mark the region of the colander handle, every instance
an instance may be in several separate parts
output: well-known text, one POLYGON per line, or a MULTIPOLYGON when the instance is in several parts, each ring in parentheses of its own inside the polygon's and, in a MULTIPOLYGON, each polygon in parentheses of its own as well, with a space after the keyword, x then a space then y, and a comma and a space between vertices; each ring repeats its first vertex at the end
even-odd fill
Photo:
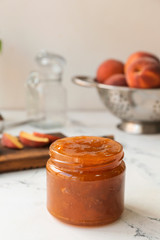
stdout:
POLYGON ((92 77, 84 76, 76 76, 72 78, 72 82, 77 85, 85 87, 96 87, 97 85, 97 84, 93 78, 92 77))

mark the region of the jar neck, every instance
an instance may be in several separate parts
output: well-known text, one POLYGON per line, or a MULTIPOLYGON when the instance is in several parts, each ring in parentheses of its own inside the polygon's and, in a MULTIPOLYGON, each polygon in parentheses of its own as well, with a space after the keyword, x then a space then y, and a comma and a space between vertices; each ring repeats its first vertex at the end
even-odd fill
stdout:
MULTIPOLYGON (((106 160, 107 161, 103 160, 103 162, 96 164, 93 165, 93 164, 85 166, 86 165, 82 162, 77 162, 69 161, 69 159, 66 159, 64 161, 63 157, 54 156, 52 155, 49 160, 50 161, 50 165, 53 165, 58 169, 62 171, 73 172, 79 172, 83 171, 83 172, 104 171, 111 170, 119 166, 122 162, 124 156, 124 152, 122 150, 122 152, 108 161, 107 157, 106 160)), ((65 155, 64 157, 65 159, 65 155)), ((67 158, 67 155, 66 157, 67 158)))

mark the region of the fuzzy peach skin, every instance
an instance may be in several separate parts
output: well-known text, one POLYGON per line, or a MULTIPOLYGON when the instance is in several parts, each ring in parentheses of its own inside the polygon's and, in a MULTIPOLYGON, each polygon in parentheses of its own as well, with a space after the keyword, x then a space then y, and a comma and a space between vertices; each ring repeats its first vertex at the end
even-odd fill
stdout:
POLYGON ((21 131, 19 136, 20 140, 25 146, 34 147, 41 147, 45 146, 49 144, 49 139, 45 137, 39 137, 35 136, 32 134, 25 132, 21 131))
POLYGON ((153 54, 151 53, 139 51, 140 52, 136 52, 132 54, 131 54, 126 62, 125 67, 125 73, 126 73, 128 68, 134 61, 139 59, 140 58, 145 57, 149 58, 148 57, 153 59, 157 62, 160 62, 159 58, 153 54))
POLYGON ((50 143, 51 143, 57 140, 58 139, 60 139, 60 137, 51 135, 50 134, 46 134, 37 132, 33 132, 33 135, 38 137, 47 138, 48 138, 50 143))
POLYGON ((126 77, 127 81, 129 87, 134 88, 156 88, 160 87, 160 63, 156 62, 154 59, 148 58, 140 58, 132 63, 128 69, 126 73, 126 77))
POLYGON ((111 59, 108 60, 102 63, 99 67, 97 71, 97 76, 96 78, 99 83, 103 83, 104 81, 110 77, 115 74, 119 74, 124 73, 124 64, 121 62, 117 60, 111 59))
POLYGON ((24 147, 22 143, 21 144, 17 137, 11 135, 6 133, 3 133, 1 141, 2 146, 9 148, 16 149, 23 149, 23 147, 24 147))
POLYGON ((126 78, 124 74, 116 74, 112 76, 107 79, 103 82, 103 84, 117 86, 128 86, 126 80, 126 78))

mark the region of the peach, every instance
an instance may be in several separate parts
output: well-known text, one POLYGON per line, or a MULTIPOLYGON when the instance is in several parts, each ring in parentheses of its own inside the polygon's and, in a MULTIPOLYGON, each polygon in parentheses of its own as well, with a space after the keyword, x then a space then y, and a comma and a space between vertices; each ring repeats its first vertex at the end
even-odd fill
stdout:
POLYGON ((18 138, 6 133, 5 132, 2 136, 1 142, 2 146, 15 149, 22 149, 24 146, 19 142, 18 138))
POLYGON ((33 135, 38 137, 47 138, 48 138, 50 143, 51 143, 57 140, 58 139, 60 139, 60 137, 51 135, 50 134, 46 134, 37 132, 33 132, 33 135))
POLYGON ((36 147, 41 147, 45 146, 49 144, 49 139, 45 137, 39 137, 35 136, 32 134, 25 132, 21 131, 19 136, 20 140, 25 146, 36 147))
POLYGON ((136 60, 143 57, 147 57, 148 59, 148 57, 153 59, 157 62, 160 62, 158 58, 159 57, 157 57, 154 55, 150 53, 146 52, 137 52, 133 53, 133 54, 129 56, 128 60, 126 61, 125 68, 125 72, 127 72, 128 67, 136 60))
POLYGON ((101 83, 102 83, 107 79, 113 75, 115 74, 119 74, 124 73, 124 64, 121 62, 117 60, 111 59, 108 60, 102 63, 99 67, 97 71, 97 81, 101 83))
POLYGON ((126 74, 127 80, 129 87, 136 88, 155 88, 160 87, 160 63, 156 62, 154 59, 148 58, 139 58, 139 59, 133 62, 127 70, 126 74))
POLYGON ((103 83, 107 85, 120 86, 127 86, 126 78, 124 74, 116 74, 112 76, 105 80, 103 83))

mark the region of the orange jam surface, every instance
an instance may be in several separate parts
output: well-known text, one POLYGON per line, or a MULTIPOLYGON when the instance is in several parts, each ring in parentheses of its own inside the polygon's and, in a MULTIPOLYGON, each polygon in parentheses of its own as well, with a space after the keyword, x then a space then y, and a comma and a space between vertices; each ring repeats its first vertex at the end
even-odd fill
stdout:
POLYGON ((122 148, 121 144, 110 139, 99 137, 90 137, 82 136, 80 137, 74 137, 61 139, 55 142, 51 147, 51 157, 52 155, 52 149, 56 152, 64 156, 65 156, 65 161, 69 160, 76 163, 79 162, 83 164, 84 166, 86 165, 90 166, 95 164, 106 163, 119 157, 119 158, 122 157, 123 153, 122 152, 122 148))
POLYGON ((124 208, 124 179, 125 165, 123 161, 123 149, 122 145, 115 141, 107 138, 82 136, 78 137, 75 137, 59 139, 50 146, 50 158, 47 163, 47 207, 50 213, 60 219, 68 223, 80 225, 98 225, 112 222, 119 218, 124 208))

